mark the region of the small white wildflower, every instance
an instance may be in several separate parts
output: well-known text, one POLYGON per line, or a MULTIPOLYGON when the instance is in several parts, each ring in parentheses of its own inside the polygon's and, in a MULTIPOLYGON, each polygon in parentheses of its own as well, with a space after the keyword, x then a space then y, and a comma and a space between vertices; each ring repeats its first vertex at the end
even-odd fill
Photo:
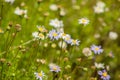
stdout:
POLYGON ((6 0, 4 1, 12 4, 13 4, 15 0, 6 0))
POLYGON ((100 38, 101 36, 101 35, 97 33, 93 36, 96 38, 100 38))
POLYGON ((64 41, 60 41, 58 44, 60 48, 61 48, 65 49, 67 46, 67 45, 64 41))
POLYGON ((52 72, 56 72, 57 73, 61 71, 60 67, 57 65, 52 63, 50 64, 49 65, 51 73, 52 72))
POLYGON ((105 8, 103 7, 105 7, 105 3, 101 1, 98 1, 96 5, 97 6, 105 8))
POLYGON ((15 14, 20 16, 23 15, 24 15, 25 18, 27 15, 27 10, 19 9, 21 8, 17 7, 14 12, 15 14))
POLYGON ((100 68, 104 69, 104 64, 102 63, 97 63, 95 62, 94 64, 96 68, 100 69, 100 68))
POLYGON ((39 38, 38 34, 40 33, 37 32, 33 32, 32 35, 34 38, 39 38))
POLYGON ((61 16, 65 16, 66 14, 65 10, 62 8, 60 10, 60 14, 61 16))
POLYGON ((63 33, 61 37, 62 39, 63 37, 63 39, 67 44, 71 44, 71 36, 69 34, 65 34, 63 33))
POLYGON ((45 38, 44 34, 40 33, 38 34, 39 38, 40 39, 44 40, 45 38))
POLYGON ((43 78, 45 75, 46 74, 42 71, 39 73, 36 72, 34 73, 37 79, 42 80, 43 80, 43 78))
POLYGON ((109 38, 112 40, 116 40, 118 38, 118 34, 115 32, 110 32, 109 34, 109 38))
POLYGON ((79 24, 81 24, 85 25, 89 24, 89 20, 86 18, 82 18, 78 20, 79 22, 79 24))
POLYGON ((51 4, 49 8, 51 9, 49 10, 56 11, 58 10, 58 6, 55 4, 51 4))
POLYGON ((47 32, 47 31, 44 26, 41 26, 37 25, 38 30, 41 32, 47 32))
POLYGON ((104 12, 104 8, 97 6, 94 7, 94 12, 100 14, 98 13, 103 13, 104 12))
POLYGON ((87 47, 83 49, 82 52, 86 57, 87 55, 87 57, 92 55, 92 50, 91 52, 90 48, 87 48, 87 47))
POLYGON ((56 19, 58 18, 50 20, 49 26, 50 25, 56 28, 59 28, 64 26, 63 23, 63 21, 56 19))
POLYGON ((71 45, 75 45, 78 46, 80 41, 78 40, 71 39, 71 45))
POLYGON ((95 4, 97 5, 92 8, 94 8, 94 12, 99 14, 100 13, 106 12, 105 11, 105 3, 101 1, 99 1, 95 4))

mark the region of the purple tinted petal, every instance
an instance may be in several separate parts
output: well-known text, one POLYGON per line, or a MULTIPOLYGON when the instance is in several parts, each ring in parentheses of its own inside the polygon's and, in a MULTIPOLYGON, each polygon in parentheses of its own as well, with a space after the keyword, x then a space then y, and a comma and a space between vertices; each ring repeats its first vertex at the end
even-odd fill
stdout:
POLYGON ((101 48, 101 46, 98 46, 98 48, 101 48))
POLYGON ((98 74, 101 75, 102 75, 102 71, 98 71, 98 74))
POLYGON ((101 71, 104 72, 106 72, 106 70, 101 71))
POLYGON ((110 78, 109 74, 106 78, 107 80, 111 79, 110 78))

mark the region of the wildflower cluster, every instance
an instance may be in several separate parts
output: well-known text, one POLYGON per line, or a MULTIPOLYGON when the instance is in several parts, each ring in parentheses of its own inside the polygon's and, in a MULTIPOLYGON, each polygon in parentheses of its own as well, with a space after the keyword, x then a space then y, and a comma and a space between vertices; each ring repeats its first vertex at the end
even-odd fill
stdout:
POLYGON ((32 33, 32 35, 35 39, 39 39, 44 40, 46 37, 45 33, 47 32, 47 31, 44 26, 38 26, 37 24, 38 31, 32 33))
POLYGON ((67 43, 68 44, 73 45, 77 45, 78 46, 80 41, 78 40, 76 40, 72 39, 70 35, 68 34, 63 33, 59 32, 54 29, 52 30, 48 33, 48 37, 52 40, 56 39, 54 40, 63 39, 63 41, 67 43))
POLYGON ((97 1, 91 0, 37 0, 0 0, 0 80, 119 80, 120 75, 117 73, 120 73, 119 68, 119 54, 115 54, 120 52, 119 51, 120 44, 119 40, 120 17, 118 9, 120 8, 119 4, 120 0, 110 0, 108 1, 98 0, 97 1), (94 45, 98 43, 100 45, 94 45))
MULTIPOLYGON (((60 67, 55 64, 51 63, 52 64, 49 64, 50 71, 53 72, 57 73, 61 71, 60 67)), ((37 79, 42 80, 44 80, 42 79, 46 77, 46 76, 44 72, 42 70, 40 73, 36 72, 34 73, 37 79)))

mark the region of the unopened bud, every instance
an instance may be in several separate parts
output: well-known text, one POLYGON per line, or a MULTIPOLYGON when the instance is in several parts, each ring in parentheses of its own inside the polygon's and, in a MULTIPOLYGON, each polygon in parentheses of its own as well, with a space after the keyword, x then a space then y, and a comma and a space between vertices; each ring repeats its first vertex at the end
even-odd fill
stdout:
POLYGON ((83 68, 84 71, 88 71, 88 68, 83 68))
POLYGON ((7 65, 10 66, 12 65, 11 62, 7 62, 7 65))
POLYGON ((0 62, 4 63, 6 60, 7 59, 2 58, 1 57, 0 62))
POLYGON ((9 22, 9 27, 12 27, 13 25, 13 23, 11 22, 9 22))
POLYGON ((15 27, 15 29, 19 32, 21 29, 21 25, 20 24, 16 24, 15 27))

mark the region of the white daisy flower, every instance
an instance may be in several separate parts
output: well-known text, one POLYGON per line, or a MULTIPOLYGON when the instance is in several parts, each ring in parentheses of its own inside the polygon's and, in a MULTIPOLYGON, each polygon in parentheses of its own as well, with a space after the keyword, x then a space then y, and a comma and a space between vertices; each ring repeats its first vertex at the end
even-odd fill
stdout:
POLYGON ((86 57, 87 55, 87 57, 92 55, 92 50, 91 52, 90 48, 87 48, 87 47, 83 49, 82 52, 86 57))
POLYGON ((97 6, 104 8, 105 7, 105 3, 101 1, 98 1, 96 5, 97 6))
POLYGON ((97 14, 105 12, 105 3, 100 1, 95 4, 97 5, 93 7, 95 13, 99 13, 97 14))
POLYGON ((58 10, 58 6, 55 4, 51 4, 49 8, 51 9, 49 10, 56 11, 58 10))
POLYGON ((60 10, 60 14, 61 16, 65 16, 66 14, 65 9, 61 8, 60 10))
POLYGON ((100 14, 98 13, 103 13, 104 12, 104 8, 97 6, 94 7, 94 12, 100 14))
POLYGON ((65 49, 67 46, 66 42, 62 41, 61 40, 58 44, 60 48, 61 48, 65 49))
POLYGON ((104 69, 104 64, 102 63, 97 63, 95 62, 94 64, 97 69, 101 69, 100 68, 104 69))
POLYGON ((78 20, 79 22, 79 24, 81 24, 85 25, 89 24, 89 20, 86 18, 82 18, 78 20))
POLYGON ((15 0, 6 0, 4 1, 12 4, 13 4, 15 0))
POLYGON ((45 38, 44 34, 40 33, 38 34, 39 38, 40 39, 44 40, 45 38))
POLYGON ((78 46, 80 41, 78 40, 76 40, 72 39, 71 41, 71 45, 77 45, 78 46))
POLYGON ((109 34, 109 38, 112 40, 116 40, 118 38, 118 34, 115 32, 110 32, 109 34))
POLYGON ((38 34, 40 33, 37 32, 33 32, 32 35, 34 38, 39 38, 38 34))
POLYGON ((14 12, 15 14, 20 16, 23 15, 24 15, 25 18, 27 15, 27 10, 19 9, 21 8, 17 7, 14 12))
POLYGON ((56 28, 59 28, 64 26, 63 23, 63 21, 56 19, 58 18, 50 20, 49 26, 50 25, 56 28))
POLYGON ((42 80, 43 80, 43 78, 45 75, 46 74, 42 71, 39 73, 36 72, 34 73, 37 79, 42 80))

